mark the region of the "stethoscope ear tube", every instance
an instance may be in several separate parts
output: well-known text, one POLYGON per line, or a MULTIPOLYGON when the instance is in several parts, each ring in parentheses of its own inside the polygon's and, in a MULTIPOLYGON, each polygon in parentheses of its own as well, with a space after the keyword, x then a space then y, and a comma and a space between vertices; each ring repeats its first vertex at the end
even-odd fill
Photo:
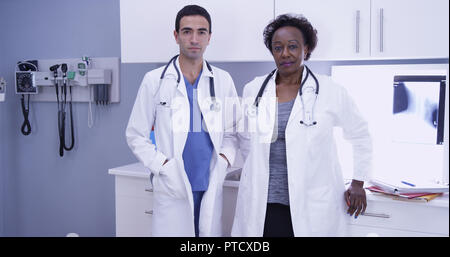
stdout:
POLYGON ((310 75, 312 76, 314 80, 316 85, 316 89, 315 91, 316 97, 319 93, 319 88, 320 86, 317 78, 316 77, 306 65, 305 66, 306 70, 307 68, 308 74, 312 74, 310 75))
POLYGON ((259 104, 260 98, 261 98, 268 83, 268 82, 274 74, 276 71, 276 69, 274 69, 265 79, 256 97, 253 105, 257 108, 259 104))
POLYGON ((176 66, 174 60, 175 62, 175 59, 180 55, 174 55, 176 56, 172 57, 165 67, 162 73, 161 74, 160 79, 163 79, 167 70, 169 66, 173 61, 174 65, 175 66, 176 66))
MULTIPOLYGON (((215 90, 214 78, 210 77, 209 85, 210 95, 211 98, 213 102, 210 106, 210 110, 218 111, 219 108, 220 110, 220 106, 218 102, 217 104, 215 90)), ((176 60, 179 55, 175 55, 175 56, 171 58, 164 68, 162 74, 161 72, 160 80, 164 79, 165 74, 170 64, 174 64, 173 65, 177 73, 177 86, 179 85, 181 78, 181 74, 176 64, 176 60)), ((205 60, 207 68, 212 74, 213 72, 211 65, 206 61, 205 60)))

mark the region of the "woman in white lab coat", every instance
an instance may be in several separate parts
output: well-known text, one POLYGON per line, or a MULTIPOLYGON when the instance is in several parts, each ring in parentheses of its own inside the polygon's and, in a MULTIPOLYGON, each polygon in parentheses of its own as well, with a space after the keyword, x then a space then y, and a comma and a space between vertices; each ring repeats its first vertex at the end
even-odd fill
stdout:
POLYGON ((317 43, 316 31, 304 17, 289 15, 280 15, 267 26, 264 32, 265 44, 272 54, 277 67, 271 74, 257 77, 245 86, 243 95, 245 115, 241 123, 239 137, 245 162, 242 171, 232 232, 232 236, 346 236, 347 218, 355 214, 355 218, 366 209, 366 199, 363 184, 371 168, 372 148, 367 123, 361 116, 352 100, 344 88, 334 83, 329 77, 316 75, 304 64, 304 60, 308 60, 317 43), (337 153, 333 132, 335 126, 342 127, 344 136, 353 146, 354 170, 353 181, 346 191, 337 153))

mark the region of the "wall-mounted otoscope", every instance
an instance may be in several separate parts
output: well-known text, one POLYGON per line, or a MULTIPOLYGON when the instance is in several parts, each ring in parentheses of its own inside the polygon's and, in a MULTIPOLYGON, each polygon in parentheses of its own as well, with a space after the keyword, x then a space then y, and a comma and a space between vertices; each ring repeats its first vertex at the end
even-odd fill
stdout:
POLYGON ((70 121, 71 127, 71 144, 68 148, 65 143, 65 113, 66 115, 65 108, 67 100, 66 96, 68 83, 67 75, 67 71, 68 69, 67 64, 63 63, 61 66, 61 70, 63 74, 64 97, 64 99, 63 118, 62 123, 62 129, 61 133, 63 134, 62 139, 63 137, 63 148, 68 151, 72 150, 74 146, 74 128, 73 121, 72 100, 72 88, 70 85, 69 88, 70 99, 69 102, 70 121))
POLYGON ((58 123, 59 145, 59 154, 61 157, 64 156, 64 150, 69 151, 73 149, 74 145, 74 127, 73 123, 72 100, 72 91, 69 85, 69 92, 70 96, 69 105, 71 128, 71 142, 70 146, 66 146, 65 138, 66 122, 66 114, 67 96, 67 92, 68 82, 67 75, 68 67, 66 63, 60 64, 62 65, 56 64, 49 68, 53 73, 57 101, 58 113, 58 123), (59 88, 58 71, 59 66, 62 73, 62 84, 60 94, 59 92, 59 88))

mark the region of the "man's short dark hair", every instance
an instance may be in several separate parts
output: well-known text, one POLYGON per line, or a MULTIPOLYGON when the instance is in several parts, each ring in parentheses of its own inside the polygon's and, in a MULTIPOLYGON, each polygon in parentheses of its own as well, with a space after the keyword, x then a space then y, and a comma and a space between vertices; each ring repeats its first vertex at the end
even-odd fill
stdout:
POLYGON ((208 21, 209 25, 209 33, 211 33, 211 19, 209 13, 203 7, 196 5, 188 5, 184 7, 177 13, 176 19, 175 26, 176 31, 179 32, 180 26, 180 20, 185 16, 198 15, 202 16, 208 21))
POLYGON ((284 14, 280 15, 269 24, 265 27, 263 34, 264 38, 264 42, 266 46, 272 54, 272 39, 275 31, 282 27, 289 26, 294 27, 301 31, 304 39, 304 44, 308 46, 308 52, 304 60, 309 60, 311 53, 315 48, 318 40, 317 35, 317 31, 306 18, 300 15, 284 14))

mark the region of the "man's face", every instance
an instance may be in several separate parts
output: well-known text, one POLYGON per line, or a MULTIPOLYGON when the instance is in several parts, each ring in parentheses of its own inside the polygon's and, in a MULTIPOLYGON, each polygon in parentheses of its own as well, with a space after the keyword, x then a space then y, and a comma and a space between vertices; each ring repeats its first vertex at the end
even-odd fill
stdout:
POLYGON ((195 59, 202 58, 204 52, 210 40, 209 25, 208 21, 203 16, 197 15, 190 16, 185 16, 181 18, 180 23, 179 31, 174 31, 174 34, 176 41, 180 48, 180 54, 181 54, 190 59, 195 59))

